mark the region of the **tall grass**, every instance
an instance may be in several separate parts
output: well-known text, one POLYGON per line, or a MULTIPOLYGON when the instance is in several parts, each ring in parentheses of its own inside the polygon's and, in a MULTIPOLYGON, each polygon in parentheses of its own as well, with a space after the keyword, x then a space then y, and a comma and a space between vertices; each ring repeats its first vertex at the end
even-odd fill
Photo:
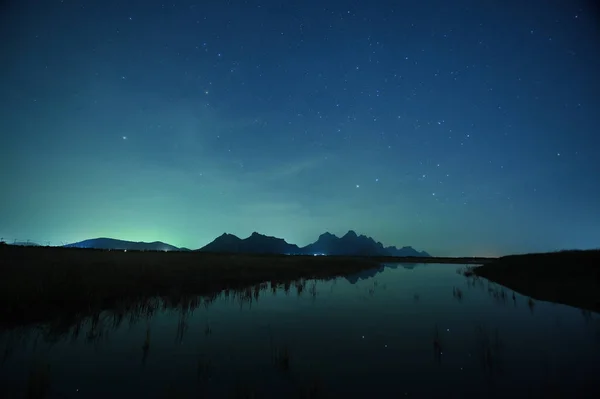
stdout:
MULTIPOLYGON (((490 263, 471 269, 472 274, 476 277, 484 278, 530 298, 528 305, 533 313, 535 304, 534 300, 539 300, 564 304, 600 313, 600 250, 590 250, 580 251, 574 250, 535 254, 513 255, 500 258, 490 263)), ((497 291, 497 299, 503 303, 506 299, 506 292, 497 291)))
MULTIPOLYGON (((194 297, 215 295, 224 290, 245 291, 244 303, 252 303, 248 299, 258 300, 259 291, 267 287, 269 281, 274 293, 280 284, 288 294, 293 281, 303 279, 330 279, 379 266, 371 259, 336 257, 236 255, 209 254, 193 252, 163 252, 109 251, 69 248, 35 247, 18 247, 3 245, 0 249, 0 331, 21 326, 51 323, 64 329, 77 325, 80 320, 106 310, 112 311, 116 324, 127 314, 142 312, 153 312, 157 309, 149 307, 152 300, 158 299, 163 306, 177 308, 194 306, 194 297)), ((316 295, 316 291, 310 286, 310 295, 316 295)))

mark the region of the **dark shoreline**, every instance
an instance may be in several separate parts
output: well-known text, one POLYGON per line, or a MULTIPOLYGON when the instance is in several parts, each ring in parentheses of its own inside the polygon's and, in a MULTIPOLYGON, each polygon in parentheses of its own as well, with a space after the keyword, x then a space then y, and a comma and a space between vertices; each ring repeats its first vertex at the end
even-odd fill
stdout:
POLYGON ((600 313, 600 250, 575 251, 577 250, 547 253, 505 256, 487 264, 469 269, 475 276, 482 277, 501 285, 521 294, 537 300, 545 301, 568 305, 582 309, 600 313))
POLYGON ((376 267, 376 262, 364 259, 317 257, 286 257, 278 256, 207 254, 194 252, 116 251, 53 247, 23 247, 3 245, 0 249, 0 330, 23 326, 53 322, 58 319, 75 321, 95 314, 101 311, 118 311, 131 308, 150 298, 160 298, 170 303, 176 304, 193 296, 210 296, 227 289, 238 290, 265 282, 280 284, 303 278, 327 279, 376 267))
POLYGON ((240 291, 259 284, 285 285, 301 279, 332 279, 379 267, 383 263, 424 263, 479 264, 490 260, 482 258, 414 258, 286 255, 234 254, 181 251, 134 251, 87 249, 57 247, 0 245, 0 331, 17 327, 49 323, 71 324, 102 311, 120 312, 124 309, 131 309, 152 298, 158 298, 175 306, 198 296, 211 296, 225 290, 240 291))

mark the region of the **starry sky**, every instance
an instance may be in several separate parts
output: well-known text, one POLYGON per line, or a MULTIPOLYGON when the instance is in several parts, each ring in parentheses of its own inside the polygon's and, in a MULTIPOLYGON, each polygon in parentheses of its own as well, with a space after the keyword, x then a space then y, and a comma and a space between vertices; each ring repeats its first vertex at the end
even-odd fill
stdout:
POLYGON ((0 70, 0 235, 5 238, 58 244, 102 236, 138 241, 161 241, 197 249, 226 231, 244 238, 255 231, 305 246, 326 231, 341 235, 351 228, 388 245, 410 245, 438 256, 485 255, 600 247, 600 133, 600 19, 592 1, 437 0, 407 1, 260 0, 146 1, 20 0, 1 3, 0 24, 3 46, 0 70))

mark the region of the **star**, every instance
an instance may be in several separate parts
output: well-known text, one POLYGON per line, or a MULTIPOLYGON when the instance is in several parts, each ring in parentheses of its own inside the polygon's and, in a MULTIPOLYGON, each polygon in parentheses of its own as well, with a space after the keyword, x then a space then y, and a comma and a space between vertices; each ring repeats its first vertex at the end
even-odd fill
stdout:
MULTIPOLYGON (((45 151, 43 146, 27 146, 29 138, 42 133, 56 137, 52 150, 64 150, 67 164, 82 162, 79 172, 83 182, 86 169, 96 166, 104 181, 117 180, 126 168, 139 175, 139 196, 154 196, 153 176, 171 193, 163 197, 175 221, 148 230, 155 204, 146 200, 131 230, 131 240, 172 240, 174 244, 199 246, 211 241, 220 230, 243 235, 250 229, 287 239, 303 234, 308 239, 328 228, 356 227, 391 245, 414 245, 441 255, 474 256, 487 247, 502 247, 505 253, 555 248, 556 243, 577 247, 591 245, 598 232, 592 222, 575 235, 560 227, 563 220, 596 220, 600 215, 600 206, 592 202, 580 207, 582 199, 600 196, 600 188, 589 184, 600 162, 594 151, 600 143, 591 95, 597 87, 591 67, 582 66, 580 57, 599 42, 594 36, 582 41, 562 30, 589 29, 589 12, 574 4, 521 10, 524 16, 509 27, 482 7, 470 7, 469 14, 477 28, 458 33, 448 27, 461 23, 458 19, 432 31, 430 21, 403 23, 402 13, 389 7, 373 30, 368 4, 355 3, 352 10, 325 8, 316 0, 311 0, 292 14, 280 13, 274 23, 257 23, 249 36, 244 17, 263 21, 269 7, 242 1, 233 9, 224 2, 215 2, 208 13, 199 6, 159 2, 147 9, 134 3, 120 10, 94 8, 87 31, 103 40, 79 55, 76 61, 87 68, 73 68, 64 57, 47 58, 44 54, 77 53, 77 42, 44 37, 45 25, 32 26, 29 56, 21 58, 14 47, 15 68, 0 80, 16 98, 7 105, 22 108, 9 118, 0 118, 0 136, 10 134, 13 125, 32 130, 9 141, 34 153, 28 160, 45 151), (556 54, 560 62, 547 64, 544 57, 530 57, 526 66, 508 46, 492 47, 496 41, 521 42, 524 53, 556 54), (69 122, 69 129, 39 126, 26 120, 57 111, 56 120, 69 122), (92 155, 89 160, 64 145, 76 137, 92 155), (66 90, 70 106, 53 108, 45 99, 61 97, 66 90), (448 241, 443 233, 460 219, 459 239, 448 241), (492 228, 489 234, 475 235, 480 214, 492 228), (316 28, 307 23, 315 6, 324 16, 316 28), (545 195, 564 192, 552 200, 552 209, 538 208, 545 195), (548 209, 566 215, 559 220, 537 217, 548 209), (284 221, 299 215, 304 207, 312 213, 289 226, 284 221), (29 73, 34 81, 20 88, 20 70, 29 73), (116 167, 102 169, 96 160, 109 157, 116 167), (479 54, 474 59, 460 49, 470 44, 479 54), (410 46, 398 46, 394 38, 412 37, 410 46), (531 118, 542 120, 542 129, 527 128, 531 118), (544 94, 550 86, 557 101, 544 101, 544 94), (519 239, 526 231, 540 240, 519 239), (388 214, 403 219, 402 227, 395 224, 388 214), (503 58, 511 68, 505 69, 494 60, 503 58), (189 218, 203 221, 202 227, 185 221, 189 218), (512 216, 505 213, 512 202, 516 203, 512 216), (370 212, 353 212, 358 203, 370 212), (327 222, 311 215, 331 215, 327 222), (409 234, 413 225, 420 233, 409 234), (48 79, 56 84, 39 85, 48 79), (75 132, 86 131, 84 139, 75 132), (553 85, 558 75, 562 84, 553 85)), ((127 221, 119 220, 109 226, 98 211, 89 229, 119 235, 127 221)), ((92 199, 102 206, 115 196, 138 196, 118 184, 92 199)), ((46 221, 29 234, 42 240, 84 239, 89 237, 56 237, 46 221)), ((92 10, 65 0, 62 12, 88 16, 92 10)), ((65 211, 65 231, 82 231, 79 220, 65 211)), ((39 2, 40 13, 51 10, 57 2, 39 2)), ((57 190, 55 201, 62 202, 70 190, 57 190)), ((418 14, 427 14, 428 5, 414 4, 418 14)), ((6 217, 0 206, 0 220, 18 220, 6 217)), ((23 230, 15 221, 14 232, 23 230)))

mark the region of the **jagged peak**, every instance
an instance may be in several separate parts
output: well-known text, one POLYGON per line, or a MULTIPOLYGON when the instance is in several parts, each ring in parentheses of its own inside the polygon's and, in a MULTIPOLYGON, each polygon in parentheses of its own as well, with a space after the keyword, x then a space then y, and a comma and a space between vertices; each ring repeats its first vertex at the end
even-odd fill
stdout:
POLYGON ((230 238, 234 238, 239 240, 240 238, 235 235, 228 233, 225 232, 216 239, 230 238))
POLYGON ((283 241, 285 242, 285 239, 273 236, 262 234, 255 231, 247 238, 252 238, 256 239, 257 238, 274 240, 283 241))
POLYGON ((344 236, 344 237, 355 238, 357 237, 357 235, 355 231, 353 230, 349 230, 344 236))
POLYGON ((319 237, 319 239, 324 238, 337 238, 336 235, 333 234, 329 232, 324 232, 326 233, 322 233, 319 237))

